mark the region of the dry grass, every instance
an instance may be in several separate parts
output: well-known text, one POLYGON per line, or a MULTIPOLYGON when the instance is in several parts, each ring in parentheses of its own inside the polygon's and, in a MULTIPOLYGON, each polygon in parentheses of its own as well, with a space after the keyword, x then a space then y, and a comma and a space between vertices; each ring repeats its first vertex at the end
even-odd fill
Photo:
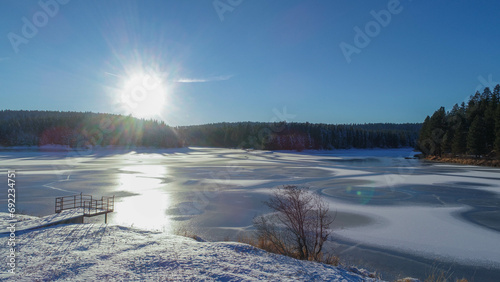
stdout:
MULTIPOLYGON (((268 252, 282 255, 286 255, 282 253, 267 239, 262 237, 256 238, 252 236, 244 235, 238 235, 238 242, 248 244, 268 252)), ((337 266, 340 264, 340 258, 332 254, 327 254, 321 253, 319 262, 330 265, 337 266)), ((288 256, 292 257, 296 259, 300 259, 300 255, 296 253, 288 255, 288 256)), ((307 260, 312 261, 316 261, 312 256, 307 260)))
POLYGON ((447 163, 452 163, 466 165, 488 166, 493 167, 500 167, 500 160, 496 159, 488 158, 483 158, 477 159, 479 158, 463 157, 444 157, 430 156, 425 159, 432 161, 442 162, 447 163))
POLYGON ((424 281, 427 282, 441 282, 450 281, 448 280, 452 277, 447 272, 443 271, 438 271, 440 272, 434 272, 427 277, 424 281))
POLYGON ((174 229, 173 234, 180 236, 187 237, 187 238, 191 238, 197 241, 203 241, 201 238, 191 231, 186 229, 187 228, 179 228, 175 230, 174 229))
POLYGON ((450 281, 461 282, 468 282, 468 280, 464 278, 460 279, 452 279, 453 273, 450 269, 446 270, 440 269, 436 266, 434 266, 432 271, 430 275, 423 281, 428 282, 446 282, 450 281))

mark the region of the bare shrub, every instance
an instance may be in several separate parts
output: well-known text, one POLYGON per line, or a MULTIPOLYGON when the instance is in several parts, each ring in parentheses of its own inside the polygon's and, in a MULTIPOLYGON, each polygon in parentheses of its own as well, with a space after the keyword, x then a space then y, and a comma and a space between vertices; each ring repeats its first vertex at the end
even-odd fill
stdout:
POLYGON ((323 245, 327 240, 331 232, 328 228, 336 218, 329 213, 329 208, 327 204, 319 195, 312 192, 306 187, 300 187, 292 185, 285 185, 274 189, 272 197, 264 203, 274 212, 272 214, 260 216, 254 219, 254 226, 256 227, 259 247, 269 251, 297 258, 303 260, 323 261, 323 245))
POLYGON ((339 257, 332 254, 327 254, 323 259, 323 263, 335 266, 339 266, 340 262, 340 258, 339 257))

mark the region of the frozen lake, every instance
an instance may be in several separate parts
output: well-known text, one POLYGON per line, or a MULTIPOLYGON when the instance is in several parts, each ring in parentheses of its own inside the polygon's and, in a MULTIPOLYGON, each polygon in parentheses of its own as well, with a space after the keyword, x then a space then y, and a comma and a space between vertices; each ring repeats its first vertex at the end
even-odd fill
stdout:
POLYGON ((163 150, 141 150, 126 152, 103 150, 80 152, 0 151, 0 170, 7 180, 7 170, 16 170, 17 208, 22 213, 40 216, 53 213, 55 197, 83 193, 98 196, 116 195, 115 212, 108 216, 109 223, 170 232, 181 229, 187 229, 208 240, 234 239, 252 229, 252 218, 267 211, 261 201, 267 199, 271 188, 285 184, 309 186, 329 201, 332 210, 338 212, 334 226, 334 242, 330 245, 342 259, 381 271, 387 280, 400 274, 423 277, 433 267, 451 267, 456 274, 483 281, 499 279, 500 269, 500 169, 480 167, 438 164, 403 158, 412 154, 411 149, 379 150, 350 150, 294 153, 205 148, 186 148, 163 150))

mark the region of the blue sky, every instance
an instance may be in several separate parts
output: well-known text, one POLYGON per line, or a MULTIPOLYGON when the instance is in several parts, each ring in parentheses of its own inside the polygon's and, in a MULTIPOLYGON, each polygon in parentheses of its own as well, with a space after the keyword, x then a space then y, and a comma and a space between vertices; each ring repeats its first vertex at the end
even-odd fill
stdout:
POLYGON ((496 1, 354 1, 233 0, 181 1, 101 1, 53 0, 29 1, 5 0, 1 2, 0 49, 0 109, 83 111, 129 114, 164 120, 171 125, 185 125, 229 121, 268 121, 286 119, 290 121, 324 123, 420 122, 441 106, 449 107, 464 100, 476 90, 500 82, 500 4, 496 1), (346 56, 341 48, 342 44, 356 51, 346 56), (378 23, 373 13, 380 15, 378 23))

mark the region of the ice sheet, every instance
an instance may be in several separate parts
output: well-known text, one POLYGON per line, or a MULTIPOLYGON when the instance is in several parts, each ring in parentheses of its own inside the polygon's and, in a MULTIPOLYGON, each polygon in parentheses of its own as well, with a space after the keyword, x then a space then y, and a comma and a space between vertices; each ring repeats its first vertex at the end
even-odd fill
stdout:
POLYGON ((2 160, 2 170, 17 168, 19 180, 19 208, 29 214, 46 215, 53 212, 53 197, 83 192, 98 195, 116 195, 116 212, 109 215, 108 221, 153 230, 171 230, 181 226, 193 229, 205 238, 216 240, 228 236, 228 230, 248 230, 255 215, 267 212, 262 202, 268 198, 270 189, 279 185, 305 185, 322 194, 339 213, 358 215, 370 219, 361 224, 346 224, 335 232, 349 240, 405 252, 481 265, 498 265, 500 261, 500 228, 493 219, 500 217, 500 199, 500 170, 470 166, 432 164, 403 158, 413 153, 411 149, 377 150, 290 152, 271 152, 208 148, 186 148, 154 151, 143 150, 127 153, 104 150, 85 155, 68 152, 47 153, 17 152, 0 153, 2 160))

